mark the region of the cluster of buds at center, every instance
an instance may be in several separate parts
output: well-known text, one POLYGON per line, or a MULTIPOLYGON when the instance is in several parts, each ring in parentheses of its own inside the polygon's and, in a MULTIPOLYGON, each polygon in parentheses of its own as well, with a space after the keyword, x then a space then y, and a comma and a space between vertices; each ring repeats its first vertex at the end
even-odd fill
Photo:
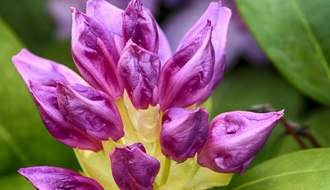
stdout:
POLYGON ((221 2, 212 2, 202 16, 183 38, 176 52, 172 54, 165 35, 149 12, 143 8, 140 0, 132 0, 124 11, 102 0, 88 0, 86 15, 75 8, 71 8, 73 21, 72 32, 72 51, 73 59, 80 73, 84 79, 65 66, 36 56, 26 50, 13 57, 13 61, 29 90, 39 110, 43 122, 52 136, 64 144, 73 147, 83 170, 82 175, 72 171, 55 167, 43 166, 19 169, 19 172, 29 180, 39 189, 74 189, 78 188, 95 189, 186 189, 193 188, 200 189, 227 184, 233 172, 242 173, 263 145, 276 123, 283 116, 283 111, 262 114, 242 111, 236 111, 220 114, 210 122, 208 111, 202 107, 204 101, 208 99, 217 84, 221 81, 225 66, 225 49, 227 28, 231 13, 229 9, 222 7, 221 2))

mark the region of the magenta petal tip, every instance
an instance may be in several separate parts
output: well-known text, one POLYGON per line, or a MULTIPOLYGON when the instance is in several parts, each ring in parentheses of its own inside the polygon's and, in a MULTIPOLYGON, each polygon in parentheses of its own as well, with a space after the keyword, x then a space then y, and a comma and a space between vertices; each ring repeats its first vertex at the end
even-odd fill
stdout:
POLYGON ((83 189, 104 190, 97 182, 92 179, 83 176, 76 172, 69 170, 61 168, 46 166, 34 166, 36 167, 22 168, 17 171, 28 180, 38 189, 43 190, 66 189, 83 189))

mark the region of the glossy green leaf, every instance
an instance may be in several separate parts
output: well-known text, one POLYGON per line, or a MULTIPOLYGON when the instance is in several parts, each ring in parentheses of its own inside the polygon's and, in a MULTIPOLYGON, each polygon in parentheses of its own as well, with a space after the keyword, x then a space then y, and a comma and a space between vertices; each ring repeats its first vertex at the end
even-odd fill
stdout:
POLYGON ((234 178, 230 184, 226 189, 237 190, 257 190, 270 189, 274 190, 293 189, 307 190, 311 189, 326 190, 330 188, 330 149, 323 148, 325 149, 311 149, 292 153, 284 155, 263 163, 257 166, 240 176, 234 178))
POLYGON ((330 1, 326 0, 314 0, 312 1, 300 0, 235 0, 240 12, 244 18, 253 35, 257 40, 261 47, 283 75, 295 86, 302 92, 321 103, 330 106, 330 62, 330 42, 329 38, 330 28, 326 19, 330 17, 330 1))
POLYGON ((23 81, 14 67, 11 61, 11 57, 19 52, 23 46, 15 37, 2 20, 0 20, 0 75, 1 82, 0 85, 0 96, 1 100, 0 113, 0 145, 1 149, 0 154, 0 175, 16 172, 19 167, 25 167, 33 165, 51 165, 67 167, 74 169, 78 168, 78 165, 74 156, 72 149, 64 146, 52 138, 48 133, 40 120, 40 117, 34 104, 23 81))
POLYGON ((22 176, 18 174, 13 174, 15 175, 9 175, 0 177, 0 184, 1 190, 35 190, 35 189, 31 183, 22 176))

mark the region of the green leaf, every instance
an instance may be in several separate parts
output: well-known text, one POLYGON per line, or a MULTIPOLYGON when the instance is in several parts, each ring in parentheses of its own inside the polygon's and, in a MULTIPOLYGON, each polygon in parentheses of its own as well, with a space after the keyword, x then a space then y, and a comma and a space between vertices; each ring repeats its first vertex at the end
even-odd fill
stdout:
POLYGON ((312 189, 324 190, 330 188, 330 149, 326 148, 321 149, 311 149, 292 153, 284 155, 263 163, 257 166, 240 176, 234 178, 230 184, 226 189, 237 190, 253 190, 270 189, 274 190, 293 189, 307 190, 312 189))
POLYGON ((66 147, 52 138, 46 130, 41 121, 35 105, 34 104, 23 81, 14 67, 11 61, 11 57, 19 52, 23 46, 16 38, 0 18, 0 73, 1 80, 0 89, 1 106, 0 107, 0 145, 1 149, 0 154, 0 175, 11 173, 16 173, 17 169, 21 167, 27 167, 33 165, 51 165, 63 167, 67 167, 73 169, 77 169, 78 165, 71 148, 66 147))
POLYGON ((261 47, 279 70, 294 86, 304 93, 317 101, 326 105, 330 106, 330 71, 329 67, 330 57, 330 42, 329 38, 330 28, 326 19, 330 17, 330 1, 326 0, 315 0, 311 1, 301 0, 255 0, 251 1, 245 0, 235 0, 240 12, 245 19, 249 28, 261 47))
POLYGON ((16 174, 14 175, 10 175, 4 176, 0 178, 0 186, 2 190, 15 190, 13 189, 20 190, 35 190, 35 189, 31 183, 22 176, 16 174))

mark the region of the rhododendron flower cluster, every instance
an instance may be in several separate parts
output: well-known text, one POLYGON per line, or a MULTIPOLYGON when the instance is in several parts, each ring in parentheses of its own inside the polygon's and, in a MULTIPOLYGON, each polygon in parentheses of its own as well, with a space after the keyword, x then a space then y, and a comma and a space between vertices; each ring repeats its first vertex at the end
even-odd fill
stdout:
POLYGON ((263 144, 284 112, 255 113, 243 111, 235 111, 220 114, 209 122, 209 114, 203 105, 222 78, 225 67, 225 53, 227 28, 231 13, 229 9, 222 6, 220 1, 211 3, 206 11, 184 37, 173 55, 164 34, 151 14, 143 6, 140 0, 132 0, 124 11, 103 0, 88 0, 85 14, 72 7, 72 54, 74 62, 82 77, 65 66, 39 57, 24 49, 13 58, 13 62, 28 88, 38 108, 43 122, 52 136, 62 143, 73 148, 82 168, 80 173, 61 168, 46 166, 38 166, 20 169, 19 173, 23 175, 38 189, 189 189, 203 189, 228 184, 232 172, 243 173, 263 144))

